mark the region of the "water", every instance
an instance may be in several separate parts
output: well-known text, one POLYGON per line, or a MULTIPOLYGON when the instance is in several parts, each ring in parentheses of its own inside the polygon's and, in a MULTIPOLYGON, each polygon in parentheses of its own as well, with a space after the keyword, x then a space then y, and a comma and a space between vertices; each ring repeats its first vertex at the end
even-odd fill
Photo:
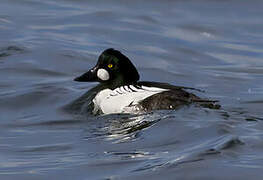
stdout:
POLYGON ((262 0, 244 1, 233 0, 229 1, 202 0, 176 1, 125 1, 119 0, 111 1, 78 1, 64 0, 59 1, 21 0, 0 0, 0 147, 0 179, 147 179, 259 179, 263 179, 263 130, 263 115, 262 111, 263 99, 263 39, 262 30, 263 4, 262 0), (202 109, 195 107, 186 107, 176 111, 159 111, 141 115, 104 115, 96 117, 80 113, 80 108, 76 106, 70 110, 65 107, 97 84, 95 83, 79 83, 72 81, 75 77, 86 71, 96 63, 98 55, 105 49, 110 47, 118 49, 128 56, 138 68, 142 80, 157 81, 202 89, 207 92, 198 95, 219 100, 222 106, 221 110, 202 109))

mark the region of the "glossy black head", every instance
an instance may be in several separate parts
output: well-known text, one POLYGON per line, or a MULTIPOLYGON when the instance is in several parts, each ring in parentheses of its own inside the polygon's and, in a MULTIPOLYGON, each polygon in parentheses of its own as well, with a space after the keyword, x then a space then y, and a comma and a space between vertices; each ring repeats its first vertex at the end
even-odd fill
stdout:
POLYGON ((112 87, 116 87, 122 85, 137 82, 139 79, 139 75, 135 67, 128 58, 119 51, 118 51, 111 48, 106 50, 105 50, 99 57, 98 61, 95 67, 94 67, 79 77, 76 78, 75 81, 86 82, 92 82, 97 81, 102 83, 106 83, 112 86, 112 87))

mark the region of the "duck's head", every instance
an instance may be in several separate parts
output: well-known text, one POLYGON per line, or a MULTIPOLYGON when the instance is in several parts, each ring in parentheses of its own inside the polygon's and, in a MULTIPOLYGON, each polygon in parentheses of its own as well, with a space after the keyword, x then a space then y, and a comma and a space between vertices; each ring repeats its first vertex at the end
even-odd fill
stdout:
POLYGON ((111 87, 114 88, 122 85, 134 83, 138 81, 139 79, 139 75, 135 67, 128 58, 119 51, 118 51, 111 48, 110 49, 106 49, 99 57, 96 66, 91 69, 87 72, 80 76, 74 79, 75 81, 84 82, 92 82, 96 81, 101 83, 108 84, 110 88, 111 87))

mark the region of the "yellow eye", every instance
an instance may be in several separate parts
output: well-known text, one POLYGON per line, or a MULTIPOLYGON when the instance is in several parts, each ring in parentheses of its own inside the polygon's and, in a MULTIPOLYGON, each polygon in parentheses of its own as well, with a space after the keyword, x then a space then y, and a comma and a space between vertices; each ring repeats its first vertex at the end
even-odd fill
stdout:
POLYGON ((113 64, 108 64, 108 67, 111 68, 113 67, 113 64))

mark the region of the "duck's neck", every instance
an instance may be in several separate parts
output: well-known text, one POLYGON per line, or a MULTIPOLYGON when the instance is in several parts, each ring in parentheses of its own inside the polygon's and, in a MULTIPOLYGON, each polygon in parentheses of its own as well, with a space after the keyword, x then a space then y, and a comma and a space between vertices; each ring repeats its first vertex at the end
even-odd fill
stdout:
POLYGON ((134 81, 125 80, 121 78, 119 78, 114 81, 112 81, 104 84, 108 87, 108 88, 113 90, 114 89, 118 88, 118 87, 131 84, 134 84, 138 81, 132 82, 134 81))

